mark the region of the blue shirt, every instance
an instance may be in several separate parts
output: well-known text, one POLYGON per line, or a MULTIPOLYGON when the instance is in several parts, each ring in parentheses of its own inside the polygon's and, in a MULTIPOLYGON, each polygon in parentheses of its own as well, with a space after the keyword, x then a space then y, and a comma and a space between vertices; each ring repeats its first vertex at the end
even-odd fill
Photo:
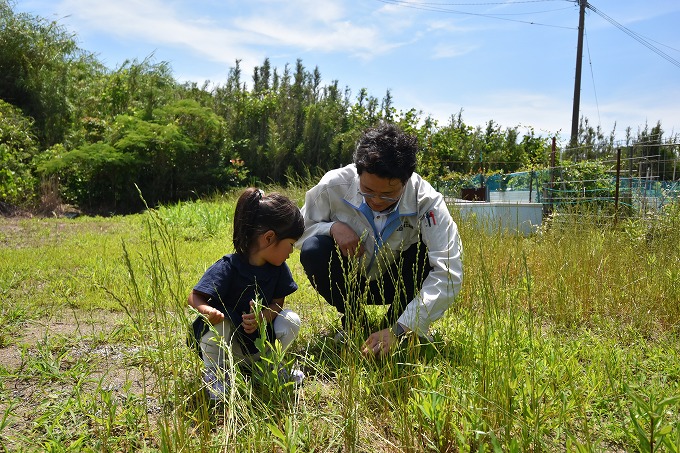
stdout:
MULTIPOLYGON (((250 300, 258 300, 267 308, 274 299, 283 298, 294 292, 298 288, 286 263, 278 267, 268 263, 261 266, 252 266, 245 258, 238 254, 228 254, 212 265, 205 273, 193 289, 207 296, 209 305, 221 311, 235 325, 237 337, 248 352, 255 353, 257 349, 254 342, 260 336, 260 332, 256 331, 251 334, 246 334, 241 326, 242 320, 242 315, 250 312, 250 300)), ((194 323, 194 333, 198 341, 208 331, 204 319, 200 316, 194 323)), ((270 342, 274 340, 273 330, 269 324, 267 331, 270 342)))

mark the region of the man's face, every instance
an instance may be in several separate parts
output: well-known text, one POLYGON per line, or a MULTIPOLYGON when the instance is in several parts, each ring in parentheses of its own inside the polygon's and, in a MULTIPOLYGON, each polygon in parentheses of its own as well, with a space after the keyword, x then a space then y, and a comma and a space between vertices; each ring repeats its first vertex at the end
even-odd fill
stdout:
POLYGON ((403 191, 404 186, 399 178, 384 178, 364 171, 359 177, 359 192, 363 195, 366 202, 371 209, 375 211, 383 211, 391 207, 397 203, 403 191))

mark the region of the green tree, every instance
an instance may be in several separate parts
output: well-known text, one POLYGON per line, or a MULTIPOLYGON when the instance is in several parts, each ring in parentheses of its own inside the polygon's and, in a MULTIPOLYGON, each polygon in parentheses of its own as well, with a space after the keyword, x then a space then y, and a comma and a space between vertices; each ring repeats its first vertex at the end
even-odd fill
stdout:
POLYGON ((604 133, 600 125, 593 127, 588 118, 582 116, 579 120, 577 143, 565 150, 564 157, 573 161, 603 159, 608 158, 613 156, 613 147, 616 125, 608 137, 604 133))
POLYGON ((428 161, 434 176, 445 177, 452 173, 459 173, 466 174, 472 171, 472 162, 468 156, 473 145, 473 135, 474 129, 463 122, 462 115, 462 110, 456 115, 451 117, 448 125, 434 131, 430 135, 431 148, 427 156, 428 161), (437 160, 440 166, 436 171, 437 160))
POLYGON ((210 108, 200 106, 195 100, 181 100, 155 110, 151 119, 145 119, 143 110, 137 115, 118 115, 113 123, 111 130, 103 142, 87 144, 54 156, 41 166, 41 172, 47 176, 56 174, 60 179, 63 196, 68 200, 87 208, 133 211, 142 207, 135 185, 137 185, 148 203, 153 204, 181 199, 196 193, 204 194, 216 189, 225 189, 233 175, 230 159, 225 153, 224 140, 225 124, 210 108))
POLYGON ((94 143, 85 145, 70 151, 66 151, 58 145, 53 151, 56 155, 42 163, 39 167, 39 172, 45 177, 58 176, 60 194, 64 201, 77 205, 85 209, 123 211, 131 211, 131 204, 137 208, 140 204, 133 196, 134 184, 137 180, 135 176, 141 163, 136 155, 119 150, 106 143, 94 143))
POLYGON ((523 135, 521 143, 522 151, 527 161, 525 164, 533 168, 540 167, 546 167, 549 165, 550 145, 550 138, 546 137, 540 137, 536 136, 533 128, 530 128, 527 134, 523 135))
POLYGON ((664 131, 659 120, 651 129, 647 123, 643 128, 638 130, 637 136, 634 142, 634 156, 640 158, 641 166, 641 170, 645 172, 642 176, 646 176, 649 171, 649 176, 657 178, 660 180, 673 180, 677 175, 677 166, 676 161, 678 157, 678 136, 674 137, 664 138, 664 131))
MULTIPOLYGON (((203 107, 193 100, 181 100, 156 110, 154 114, 154 122, 163 125, 171 125, 177 128, 181 140, 176 141, 176 146, 171 164, 171 177, 172 185, 169 192, 172 199, 180 199, 188 197, 193 193, 206 194, 218 188, 224 188, 229 186, 231 169, 233 165, 230 161, 238 157, 227 154, 225 144, 226 126, 223 120, 208 107, 203 107)), ((231 181, 239 184, 243 181, 231 181)))
POLYGON ((7 203, 27 207, 35 201, 36 195, 36 179, 33 175, 34 160, 38 152, 37 142, 32 134, 33 126, 33 120, 23 115, 19 109, 5 102, 0 99, 0 203, 7 203))
POLYGON ((20 108, 24 114, 33 118, 36 136, 41 144, 46 147, 63 141, 73 122, 73 99, 69 97, 75 94, 71 89, 75 80, 85 78, 93 58, 78 47, 73 36, 55 21, 50 21, 24 13, 14 14, 10 1, 0 0, 0 98, 20 108))
POLYGON ((104 89, 101 95, 101 112, 107 117, 112 118, 122 114, 133 115, 139 114, 144 119, 151 119, 154 110, 176 99, 181 90, 173 79, 170 65, 166 62, 154 63, 154 57, 151 55, 140 62, 136 60, 128 60, 106 77, 104 89))
POLYGON ((325 88, 318 103, 308 105, 305 117, 305 125, 303 135, 303 153, 298 156, 301 166, 310 169, 326 169, 338 167, 344 163, 349 163, 349 158, 344 151, 342 141, 339 136, 346 130, 346 110, 339 95, 338 84, 335 80, 331 85, 325 88))

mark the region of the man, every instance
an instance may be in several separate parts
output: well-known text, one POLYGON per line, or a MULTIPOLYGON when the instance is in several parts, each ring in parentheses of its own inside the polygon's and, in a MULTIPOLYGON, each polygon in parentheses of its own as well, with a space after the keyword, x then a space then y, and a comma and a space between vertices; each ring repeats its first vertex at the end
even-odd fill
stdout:
POLYGON ((317 185, 307 192, 302 212, 305 222, 305 232, 297 243, 301 250, 301 262, 312 284, 324 299, 344 314, 342 327, 361 319, 363 299, 369 304, 391 304, 386 316, 389 327, 370 334, 362 346, 363 354, 380 356, 389 352, 402 336, 411 332, 425 338, 431 323, 440 318, 450 306, 461 287, 462 279, 461 243, 456 226, 441 194, 415 172, 418 148, 417 137, 406 134, 393 124, 383 123, 367 130, 358 141, 353 164, 326 173, 317 185))

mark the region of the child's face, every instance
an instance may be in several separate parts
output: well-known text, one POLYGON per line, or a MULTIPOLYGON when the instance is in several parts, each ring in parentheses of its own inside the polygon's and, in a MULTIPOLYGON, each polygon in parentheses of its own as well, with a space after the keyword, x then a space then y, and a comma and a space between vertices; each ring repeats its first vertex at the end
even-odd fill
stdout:
POLYGON ((273 243, 261 251, 261 255, 264 260, 272 265, 279 266, 285 262, 293 251, 295 240, 288 238, 273 243))

